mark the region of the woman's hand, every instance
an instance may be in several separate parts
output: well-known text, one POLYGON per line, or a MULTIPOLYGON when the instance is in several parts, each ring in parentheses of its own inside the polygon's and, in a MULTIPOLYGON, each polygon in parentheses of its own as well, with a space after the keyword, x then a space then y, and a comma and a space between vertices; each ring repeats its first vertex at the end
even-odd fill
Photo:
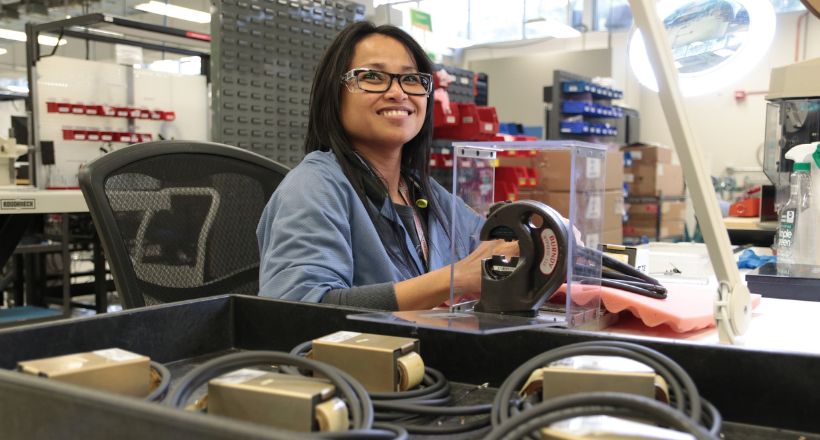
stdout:
POLYGON ((504 255, 507 260, 514 256, 519 256, 519 247, 517 241, 507 242, 503 240, 496 240, 491 242, 487 241, 481 243, 475 251, 459 262, 455 263, 454 274, 454 296, 458 296, 469 293, 480 293, 481 287, 481 276, 482 272, 481 263, 482 259, 490 258, 493 254, 498 255, 504 255))

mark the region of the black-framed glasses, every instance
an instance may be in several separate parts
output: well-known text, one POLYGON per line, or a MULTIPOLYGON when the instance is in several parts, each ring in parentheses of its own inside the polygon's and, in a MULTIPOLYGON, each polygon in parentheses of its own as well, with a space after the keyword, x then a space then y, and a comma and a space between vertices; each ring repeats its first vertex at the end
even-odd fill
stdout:
POLYGON ((398 80, 399 85, 404 92, 409 95, 428 95, 432 89, 432 75, 424 73, 403 73, 397 74, 376 70, 364 68, 354 69, 342 75, 341 82, 346 83, 354 78, 358 88, 366 92, 381 93, 385 92, 390 89, 394 78, 398 80))

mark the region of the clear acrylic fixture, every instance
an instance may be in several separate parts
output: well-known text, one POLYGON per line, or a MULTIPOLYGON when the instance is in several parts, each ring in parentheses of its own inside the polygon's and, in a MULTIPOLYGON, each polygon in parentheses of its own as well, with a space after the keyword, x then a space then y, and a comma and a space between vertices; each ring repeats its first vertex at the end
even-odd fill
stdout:
MULTIPOLYGON (((560 327, 596 330, 602 327, 599 319, 602 315, 600 287, 601 271, 601 257, 599 253, 585 251, 581 246, 597 250, 603 236, 604 214, 614 208, 604 206, 606 146, 574 141, 534 141, 530 142, 453 142, 453 208, 450 225, 455 225, 456 205, 465 204, 485 218, 491 206, 498 201, 534 200, 549 205, 565 217, 570 231, 575 231, 575 239, 566 240, 566 280, 541 306, 536 317, 526 317, 503 314, 474 312, 467 303, 459 303, 460 297, 454 297, 452 274, 450 309, 350 315, 350 319, 374 321, 414 327, 443 328, 453 331, 484 334, 538 327, 560 327)), ((458 231, 450 230, 452 238, 466 233, 473 242, 481 242, 477 231, 458 231)), ((451 261, 459 261, 465 255, 456 255, 456 248, 451 246, 451 261)), ((539 221, 526 223, 536 235, 539 221)), ((529 294, 511 289, 508 294, 514 297, 529 294)), ((520 260, 515 270, 524 270, 524 262, 520 260)), ((537 246, 542 242, 534 237, 533 244, 537 246)), ((538 270, 538 264, 532 264, 532 270, 538 270)))

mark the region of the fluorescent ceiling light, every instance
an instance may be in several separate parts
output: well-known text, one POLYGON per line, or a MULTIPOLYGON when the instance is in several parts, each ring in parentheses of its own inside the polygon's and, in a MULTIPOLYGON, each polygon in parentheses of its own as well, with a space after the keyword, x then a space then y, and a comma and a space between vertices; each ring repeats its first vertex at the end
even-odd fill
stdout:
POLYGON ((179 19, 200 23, 208 23, 211 21, 211 17, 210 13, 200 11, 192 9, 171 5, 156 1, 150 1, 150 2, 137 5, 135 8, 143 11, 157 14, 179 19))
POLYGON ((573 38, 578 37, 582 34, 577 30, 569 26, 551 19, 541 18, 526 21, 525 26, 546 36, 549 36, 555 38, 573 38))
MULTIPOLYGON (((21 41, 25 42, 27 40, 25 32, 9 30, 7 29, 0 29, 0 38, 5 39, 17 41, 21 41)), ((58 41, 58 38, 42 35, 41 34, 38 38, 39 43, 43 45, 56 46, 58 41)), ((59 41, 60 46, 61 45, 67 44, 67 40, 63 39, 59 41)))

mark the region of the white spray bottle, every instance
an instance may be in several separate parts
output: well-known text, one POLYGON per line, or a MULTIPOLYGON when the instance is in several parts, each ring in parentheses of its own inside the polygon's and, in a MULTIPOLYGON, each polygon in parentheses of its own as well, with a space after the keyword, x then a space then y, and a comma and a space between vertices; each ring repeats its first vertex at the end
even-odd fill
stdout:
POLYGON ((790 177, 790 197, 788 202, 780 211, 780 226, 778 230, 778 262, 783 263, 816 265, 820 264, 817 250, 820 245, 820 217, 818 217, 818 207, 820 200, 820 143, 798 145, 791 148, 786 154, 786 158, 794 161, 794 171, 790 177))

